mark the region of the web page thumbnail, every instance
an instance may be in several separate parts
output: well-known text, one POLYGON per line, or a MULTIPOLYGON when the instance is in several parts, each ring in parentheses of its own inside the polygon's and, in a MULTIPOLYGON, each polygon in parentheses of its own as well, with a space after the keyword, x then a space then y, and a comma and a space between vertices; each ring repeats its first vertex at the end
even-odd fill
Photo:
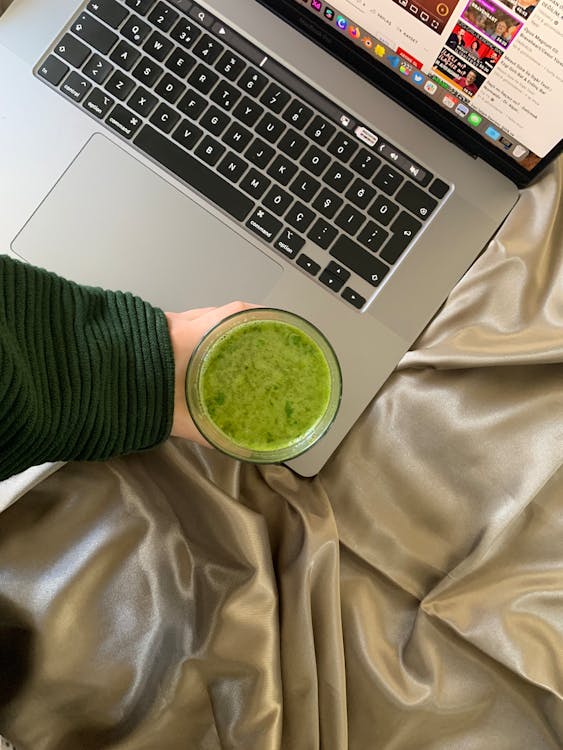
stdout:
POLYGON ((486 37, 501 47, 507 48, 521 29, 523 21, 518 19, 500 6, 490 0, 470 0, 462 14, 462 19, 478 30, 486 37))
POLYGON ((496 47, 492 47, 485 38, 474 29, 459 22, 453 29, 446 42, 446 46, 453 51, 460 57, 485 74, 489 74, 502 56, 503 52, 496 47))
POLYGON ((475 95, 485 80, 485 76, 472 68, 466 61, 459 58, 449 49, 443 48, 440 53, 434 64, 434 71, 443 79, 454 85, 456 89, 463 91, 469 98, 475 95))

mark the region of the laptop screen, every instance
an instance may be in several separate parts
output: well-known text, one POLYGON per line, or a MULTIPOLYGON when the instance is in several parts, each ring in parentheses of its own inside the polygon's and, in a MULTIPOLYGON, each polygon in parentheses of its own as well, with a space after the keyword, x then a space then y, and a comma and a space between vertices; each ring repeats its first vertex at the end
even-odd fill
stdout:
POLYGON ((515 161, 521 169, 532 170, 559 144, 562 136, 561 105, 563 98, 563 0, 339 0, 329 3, 318 0, 293 0, 362 49, 364 53, 406 81, 419 96, 430 98, 452 118, 515 161))

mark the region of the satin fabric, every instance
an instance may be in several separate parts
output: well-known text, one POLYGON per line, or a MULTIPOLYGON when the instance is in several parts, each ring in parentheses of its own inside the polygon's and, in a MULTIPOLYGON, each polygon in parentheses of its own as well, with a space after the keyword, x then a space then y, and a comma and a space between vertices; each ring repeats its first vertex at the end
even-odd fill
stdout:
POLYGON ((0 516, 0 731, 21 750, 214 750, 218 748, 270 750, 561 750, 563 739, 563 159, 526 191, 504 226, 464 278, 317 478, 303 480, 284 467, 242 465, 214 452, 175 439, 153 451, 99 464, 71 463, 29 486, 0 516))

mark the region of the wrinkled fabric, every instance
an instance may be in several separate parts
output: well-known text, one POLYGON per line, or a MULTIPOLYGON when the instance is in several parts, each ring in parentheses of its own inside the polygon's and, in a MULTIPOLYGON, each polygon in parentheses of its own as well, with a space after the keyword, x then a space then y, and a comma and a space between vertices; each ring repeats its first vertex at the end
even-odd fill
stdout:
POLYGON ((535 186, 524 191, 516 208, 316 479, 301 479, 284 467, 242 465, 216 453, 175 439, 151 452, 96 464, 70 463, 36 484, 0 515, 0 731, 22 750, 162 750, 234 748, 268 750, 560 750, 563 746, 563 283, 562 159, 535 186))

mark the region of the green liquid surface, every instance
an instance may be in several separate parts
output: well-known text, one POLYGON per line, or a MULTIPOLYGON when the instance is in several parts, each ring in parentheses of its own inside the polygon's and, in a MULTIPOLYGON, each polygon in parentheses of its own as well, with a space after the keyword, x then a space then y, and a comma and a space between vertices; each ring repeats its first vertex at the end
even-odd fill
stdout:
POLYGON ((319 421, 326 411, 331 393, 331 377, 327 361, 317 344, 307 335, 292 325, 276 321, 255 321, 242 324, 223 336, 213 345, 203 364, 200 383, 200 393, 207 416, 233 443, 251 450, 270 451, 287 447, 295 443, 319 421))

